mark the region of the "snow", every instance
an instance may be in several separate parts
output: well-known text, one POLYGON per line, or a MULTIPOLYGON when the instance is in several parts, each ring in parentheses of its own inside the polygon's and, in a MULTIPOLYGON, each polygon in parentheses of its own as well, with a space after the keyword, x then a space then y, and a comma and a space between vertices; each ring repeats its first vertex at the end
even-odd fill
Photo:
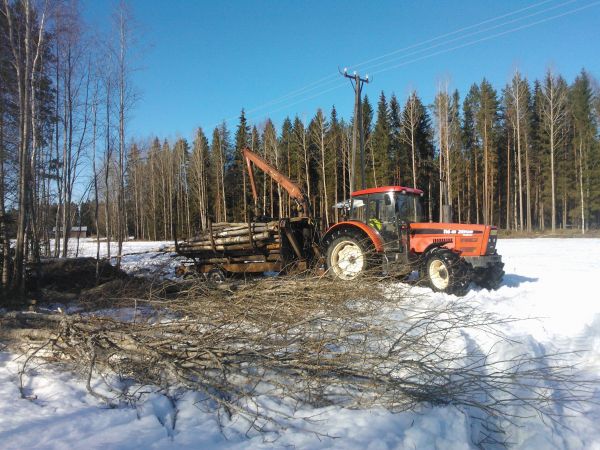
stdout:
MULTIPOLYGON (((169 252, 165 252, 165 249, 174 245, 172 241, 125 241, 123 244, 121 265, 123 270, 135 276, 147 276, 151 275, 157 277, 171 279, 175 277, 175 269, 185 261, 175 253, 169 252)), ((76 239, 69 240, 69 256, 90 257, 96 257, 97 247, 95 238, 81 238, 78 243, 76 239)), ((100 257, 106 257, 108 254, 106 241, 100 241, 100 257)), ((114 257, 117 253, 117 242, 111 242, 110 249, 111 259, 114 265, 115 261, 114 257)), ((54 244, 53 239, 50 242, 52 248, 54 244)))
MULTIPOLYGON (((125 406, 108 410, 95 398, 89 395, 81 378, 56 366, 33 366, 24 379, 26 394, 33 396, 32 400, 20 399, 18 371, 22 362, 16 355, 3 351, 0 355, 0 445, 3 449, 43 448, 192 448, 217 449, 316 448, 361 449, 424 448, 455 449, 476 448, 482 426, 473 417, 451 406, 422 408, 415 412, 393 414, 382 409, 350 410, 337 407, 294 411, 294 405, 281 402, 277 407, 295 416, 281 432, 262 435, 249 432, 247 423, 235 417, 221 429, 217 415, 206 406, 201 394, 193 392, 179 392, 174 400, 158 393, 150 393, 137 407, 125 406)), ((501 324, 501 330, 517 342, 497 345, 493 356, 499 360, 521 353, 540 356, 561 352, 583 352, 565 355, 566 360, 592 376, 600 376, 600 304, 597 286, 600 276, 600 239, 507 239, 498 241, 498 250, 503 256, 506 274, 503 285, 496 291, 473 290, 464 301, 477 301, 483 310, 506 316, 532 319, 501 324)), ((519 449, 600 449, 600 385, 594 398, 598 404, 589 404, 584 412, 567 411, 557 424, 536 416, 522 419, 519 427, 511 427, 507 440, 519 449)), ((124 247, 123 268, 133 273, 145 275, 159 269, 161 276, 169 276, 180 260, 160 251, 169 242, 127 242, 124 247)), ((492 340, 477 331, 467 330, 465 334, 466 347, 485 348, 492 340)), ((457 301, 455 297, 415 287, 414 292, 433 302, 457 301)), ((80 255, 95 256, 95 244, 90 240, 81 243, 80 255)))

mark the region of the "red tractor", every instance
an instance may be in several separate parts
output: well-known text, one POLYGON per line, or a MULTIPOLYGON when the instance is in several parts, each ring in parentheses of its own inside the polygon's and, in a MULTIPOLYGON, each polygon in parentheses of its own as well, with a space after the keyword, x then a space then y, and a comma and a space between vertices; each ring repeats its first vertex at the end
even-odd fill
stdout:
POLYGON ((375 269, 392 274, 407 274, 417 270, 421 278, 427 281, 433 290, 463 295, 467 292, 472 281, 484 288, 495 289, 500 285, 504 274, 501 256, 496 253, 497 228, 492 226, 450 223, 437 223, 423 222, 420 198, 424 193, 419 189, 397 186, 388 186, 363 190, 352 193, 350 201, 346 203, 347 219, 330 227, 322 238, 322 245, 327 270, 334 276, 343 280, 354 279, 369 269, 375 269))

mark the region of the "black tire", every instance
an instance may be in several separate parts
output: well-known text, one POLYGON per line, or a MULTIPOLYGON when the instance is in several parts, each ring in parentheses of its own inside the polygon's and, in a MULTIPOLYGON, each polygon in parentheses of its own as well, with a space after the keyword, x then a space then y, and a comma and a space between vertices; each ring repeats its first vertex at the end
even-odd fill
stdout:
POLYGON ((467 264, 457 255, 449 250, 443 249, 439 249, 430 253, 425 262, 424 271, 424 275, 431 289, 437 292, 443 292, 460 296, 464 296, 469 290, 472 275, 467 264))
POLYGON ((206 273, 206 278, 207 282, 211 283, 216 285, 224 283, 226 280, 226 275, 224 271, 222 269, 218 268, 213 268, 206 273))
POLYGON ((327 271, 333 278, 346 281, 355 279, 363 275, 369 269, 373 266, 373 245, 368 238, 363 237, 360 233, 355 231, 346 229, 333 232, 331 236, 327 239, 326 248, 326 267, 327 271))
POLYGON ((496 290, 501 286, 503 277, 505 273, 503 269, 505 263, 499 262, 484 269, 476 269, 473 281, 479 286, 486 289, 491 290, 496 290))

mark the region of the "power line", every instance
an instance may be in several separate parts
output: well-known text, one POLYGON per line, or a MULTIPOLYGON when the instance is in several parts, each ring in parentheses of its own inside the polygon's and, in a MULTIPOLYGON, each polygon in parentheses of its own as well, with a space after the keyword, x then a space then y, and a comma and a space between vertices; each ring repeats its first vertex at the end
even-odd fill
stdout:
MULTIPOLYGON (((554 0, 543 0, 532 5, 522 8, 484 20, 475 24, 460 28, 451 32, 446 33, 437 36, 403 48, 395 50, 386 54, 354 64, 353 67, 360 67, 375 61, 430 43, 462 32, 489 23, 529 10, 553 1, 554 0)), ((331 74, 314 81, 300 88, 291 91, 281 96, 246 111, 249 114, 296 97, 337 81, 337 74, 331 74)), ((442 43, 435 46, 444 45, 442 43)), ((427 51, 425 49, 420 51, 427 51)), ((234 117, 229 119, 236 119, 234 117)), ((542 11, 537 14, 544 12, 542 11)))
POLYGON ((575 2, 576 0, 569 0, 560 4, 514 19, 486 28, 460 36, 419 50, 403 55, 397 57, 390 60, 384 61, 371 66, 371 69, 391 63, 391 62, 421 53, 465 39, 472 36, 476 36, 476 35, 512 24, 553 10, 575 2))
MULTIPOLYGON (((452 51, 470 46, 505 35, 507 35, 543 23, 581 11, 600 4, 600 1, 596 1, 589 4, 549 17, 540 20, 487 36, 458 45, 444 49, 387 67, 371 72, 371 74, 376 74, 404 66, 426 59, 440 55, 452 51)), ((331 91, 341 88, 344 84, 337 84, 337 85, 318 92, 308 97, 303 98, 270 111, 272 113, 280 111, 303 102, 320 96, 331 91)))
POLYGON ((443 38, 448 37, 484 24, 494 22, 497 20, 514 15, 519 13, 543 5, 554 0, 544 0, 535 4, 506 13, 483 21, 476 24, 470 25, 438 36, 397 50, 392 51, 388 53, 357 64, 352 67, 357 67, 357 68, 378 60, 400 53, 443 38))
MULTIPOLYGON (((463 35, 395 58, 375 64, 370 68, 385 67, 371 73, 380 73, 410 64, 458 49, 466 47, 501 36, 505 35, 581 11, 588 8, 598 5, 600 1, 596 1, 575 9, 520 26, 445 49, 444 49, 387 67, 391 62, 414 55, 494 29, 548 12, 577 1, 578 0, 569 0, 562 3, 490 27, 463 35)), ((545 0, 535 4, 479 22, 475 24, 452 31, 377 57, 358 63, 355 67, 363 66, 371 62, 380 60, 406 51, 462 32, 489 23, 535 8, 548 3, 553 0, 545 0)), ((250 114, 308 93, 317 89, 337 82, 336 75, 328 75, 266 103, 246 111, 250 114)), ((297 101, 289 102, 275 109, 270 109, 269 113, 274 113, 322 95, 328 92, 341 88, 343 84, 336 83, 336 85, 320 91, 310 96, 305 96, 297 101)), ((234 120, 236 116, 227 120, 234 120)))
POLYGON ((469 46, 505 35, 507 35, 543 23, 562 17, 581 11, 600 4, 600 0, 578 8, 559 14, 546 18, 508 30, 488 36, 446 49, 441 50, 421 57, 372 72, 373 74, 380 73, 400 67, 425 59, 469 46))

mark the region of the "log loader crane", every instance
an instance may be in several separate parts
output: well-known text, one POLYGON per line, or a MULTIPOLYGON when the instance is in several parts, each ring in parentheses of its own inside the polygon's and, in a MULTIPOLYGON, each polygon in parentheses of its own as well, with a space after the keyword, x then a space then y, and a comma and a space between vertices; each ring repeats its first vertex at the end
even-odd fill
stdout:
POLYGON ((349 201, 345 202, 346 219, 333 225, 321 236, 317 228, 318 223, 313 216, 308 198, 297 185, 258 155, 246 148, 242 151, 246 162, 256 210, 258 198, 252 167, 252 162, 283 188, 297 204, 298 217, 280 220, 287 240, 299 260, 310 262, 320 261, 331 276, 343 280, 353 280, 371 269, 392 274, 407 274, 416 270, 434 291, 463 295, 468 291, 471 281, 486 289, 495 289, 499 287, 504 274, 502 261, 496 250, 497 228, 490 225, 423 222, 421 204, 422 190, 399 186, 389 186, 367 189, 353 192, 349 201))

